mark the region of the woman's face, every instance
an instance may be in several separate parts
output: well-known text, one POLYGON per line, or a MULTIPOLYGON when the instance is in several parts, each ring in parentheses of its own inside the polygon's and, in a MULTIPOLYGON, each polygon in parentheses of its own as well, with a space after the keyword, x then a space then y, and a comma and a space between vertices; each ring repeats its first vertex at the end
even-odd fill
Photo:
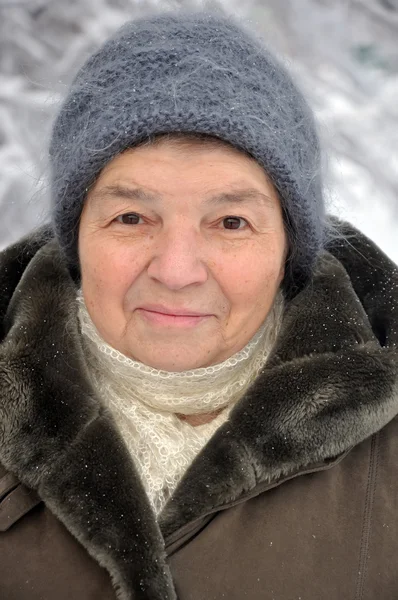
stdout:
POLYGON ((83 293, 90 316, 105 341, 124 354, 154 368, 170 371, 180 371, 207 366, 221 362, 243 348, 254 335, 270 311, 283 276, 287 245, 281 207, 276 191, 257 162, 234 149, 195 145, 192 149, 176 147, 166 141, 154 146, 143 146, 126 151, 107 164, 87 196, 81 218, 79 233, 79 250, 83 293))

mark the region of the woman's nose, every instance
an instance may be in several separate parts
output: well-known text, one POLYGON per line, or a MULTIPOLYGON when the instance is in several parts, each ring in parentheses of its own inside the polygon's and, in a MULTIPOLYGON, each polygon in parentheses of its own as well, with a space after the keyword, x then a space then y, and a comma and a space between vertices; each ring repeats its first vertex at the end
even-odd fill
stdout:
POLYGON ((148 273, 150 277, 157 280, 170 289, 177 290, 192 284, 204 283, 207 280, 208 274, 206 266, 203 260, 203 247, 198 235, 193 229, 181 230, 177 230, 173 228, 173 230, 162 233, 154 246, 153 254, 148 269, 148 273))

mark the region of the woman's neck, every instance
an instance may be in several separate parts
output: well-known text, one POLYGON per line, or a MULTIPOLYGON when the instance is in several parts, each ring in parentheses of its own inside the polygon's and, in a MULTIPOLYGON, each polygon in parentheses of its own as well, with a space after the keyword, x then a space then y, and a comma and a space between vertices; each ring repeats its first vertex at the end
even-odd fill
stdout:
POLYGON ((188 415, 176 413, 176 415, 180 420, 185 422, 189 424, 194 427, 203 425, 209 423, 215 419, 220 413, 221 409, 210 413, 204 414, 190 414, 188 415))

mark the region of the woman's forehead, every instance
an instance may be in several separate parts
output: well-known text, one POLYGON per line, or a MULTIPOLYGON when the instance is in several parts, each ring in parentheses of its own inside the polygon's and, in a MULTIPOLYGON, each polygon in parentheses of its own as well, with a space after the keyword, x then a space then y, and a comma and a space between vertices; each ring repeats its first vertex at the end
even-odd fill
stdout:
POLYGON ((209 196, 209 203, 218 201, 218 196, 224 192, 252 198, 268 190, 268 196, 274 196, 275 189, 271 180, 261 165, 252 158, 234 148, 221 146, 209 148, 197 142, 198 149, 193 153, 168 143, 162 142, 162 144, 145 145, 130 149, 116 156, 105 165, 91 188, 97 194, 132 196, 130 191, 125 192, 123 188, 135 188, 134 199, 155 200, 175 184, 177 188, 182 185, 186 188, 199 189, 209 196), (144 192, 135 190, 142 187, 144 192))

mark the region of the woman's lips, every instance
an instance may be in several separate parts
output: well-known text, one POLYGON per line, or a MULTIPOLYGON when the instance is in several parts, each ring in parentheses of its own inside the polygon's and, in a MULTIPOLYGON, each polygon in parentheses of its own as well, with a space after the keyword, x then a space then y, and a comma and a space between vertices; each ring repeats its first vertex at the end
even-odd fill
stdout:
POLYGON ((192 316, 180 315, 170 315, 139 308, 138 311, 146 320, 152 324, 162 326, 183 327, 193 327, 197 325, 210 317, 211 315, 192 316))

